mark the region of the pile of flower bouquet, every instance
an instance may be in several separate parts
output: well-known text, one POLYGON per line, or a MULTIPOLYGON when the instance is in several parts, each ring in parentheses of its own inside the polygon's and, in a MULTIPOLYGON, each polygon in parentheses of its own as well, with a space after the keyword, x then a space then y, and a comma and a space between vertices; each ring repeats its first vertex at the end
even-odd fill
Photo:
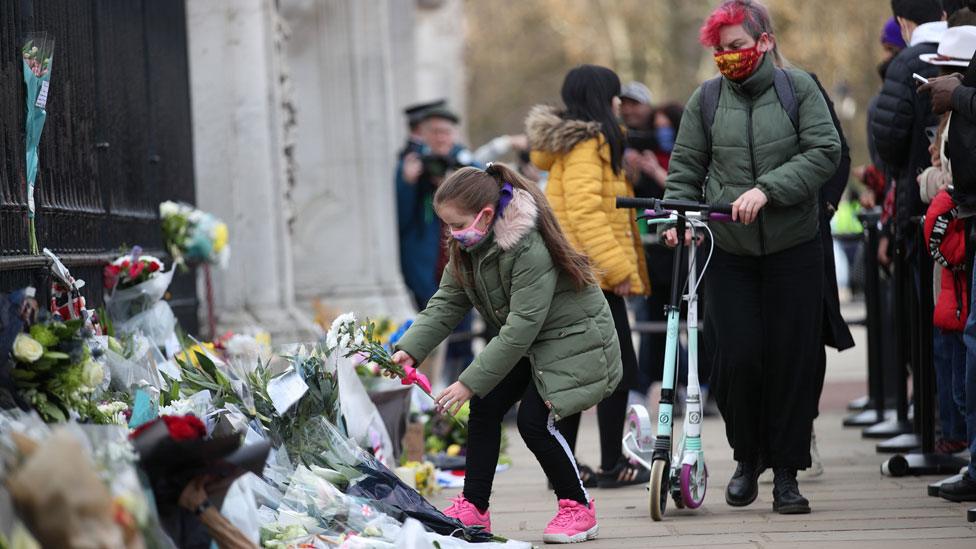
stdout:
MULTIPOLYGON (((167 349, 137 329, 118 333, 119 322, 109 323, 108 335, 89 334, 80 321, 45 320, 20 330, 9 352, 7 370, 13 374, 14 393, 25 410, 0 412, 0 470, 0 499, 11 485, 19 537, 31 534, 45 546, 76 547, 65 525, 85 524, 85 531, 102 537, 110 547, 172 546, 159 524, 172 524, 177 494, 193 477, 203 474, 231 475, 237 480, 223 496, 223 511, 238 528, 265 547, 330 547, 463 546, 470 542, 500 543, 482 529, 469 528, 437 511, 414 487, 430 494, 433 475, 429 464, 409 464, 413 482, 404 482, 393 470, 392 452, 381 440, 389 437, 375 409, 370 402, 356 366, 374 364, 383 375, 430 395, 430 382, 418 371, 393 364, 390 353, 391 330, 347 314, 337 318, 321 343, 273 348, 261 337, 229 333, 210 344, 182 337, 176 349, 167 349), (51 484, 65 475, 63 451, 80 456, 79 478, 99 479, 103 486, 88 482, 93 506, 65 509, 60 516, 83 517, 55 528, 39 512, 49 497, 66 498, 67 487, 51 484), (85 509, 98 509, 92 518, 85 509)), ((151 258, 133 253, 113 263, 105 272, 113 287, 109 303, 121 293, 152 283, 166 271, 151 258)), ((146 298, 125 312, 139 316, 159 302, 146 298)))

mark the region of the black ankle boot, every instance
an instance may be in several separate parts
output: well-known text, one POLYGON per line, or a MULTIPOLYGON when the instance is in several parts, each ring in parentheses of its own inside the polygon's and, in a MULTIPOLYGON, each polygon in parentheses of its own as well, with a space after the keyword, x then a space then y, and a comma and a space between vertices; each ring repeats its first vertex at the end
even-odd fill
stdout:
POLYGON ((781 514, 807 514, 811 512, 808 500, 800 494, 796 478, 797 473, 795 469, 778 468, 774 469, 773 510, 781 514))
POLYGON ((738 462, 737 468, 729 482, 726 491, 726 501, 728 505, 735 507, 742 507, 747 506, 754 502, 758 495, 758 478, 764 469, 761 465, 755 463, 745 462, 738 462))

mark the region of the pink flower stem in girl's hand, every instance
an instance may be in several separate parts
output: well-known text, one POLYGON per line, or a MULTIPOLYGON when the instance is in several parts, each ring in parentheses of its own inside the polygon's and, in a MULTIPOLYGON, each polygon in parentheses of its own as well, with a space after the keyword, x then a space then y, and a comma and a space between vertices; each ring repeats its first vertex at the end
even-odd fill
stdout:
POLYGON ((416 384, 428 394, 432 394, 432 388, 429 379, 412 366, 403 366, 404 372, 401 382, 404 385, 416 384))
MULTIPOLYGON (((426 375, 418 371, 415 367, 407 365, 403 365, 403 374, 398 376, 401 378, 401 384, 407 386, 415 384, 423 390, 431 400, 436 400, 432 392, 432 387, 430 382, 426 375)), ((445 412, 445 415, 451 418, 457 427, 466 428, 466 426, 452 414, 445 412)))

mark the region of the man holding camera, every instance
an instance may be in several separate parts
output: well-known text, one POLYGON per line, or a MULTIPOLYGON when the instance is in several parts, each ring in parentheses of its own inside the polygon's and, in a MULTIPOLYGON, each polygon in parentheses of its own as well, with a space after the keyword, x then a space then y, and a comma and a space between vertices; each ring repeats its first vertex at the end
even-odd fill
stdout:
POLYGON ((440 221, 433 211, 433 195, 438 185, 455 169, 474 164, 472 154, 462 145, 458 143, 458 129, 459 117, 444 106, 438 105, 425 110, 419 116, 418 135, 422 143, 417 150, 407 152, 398 164, 396 179, 401 268, 406 284, 412 295, 418 310, 423 309, 437 289, 442 266, 442 229, 440 221))

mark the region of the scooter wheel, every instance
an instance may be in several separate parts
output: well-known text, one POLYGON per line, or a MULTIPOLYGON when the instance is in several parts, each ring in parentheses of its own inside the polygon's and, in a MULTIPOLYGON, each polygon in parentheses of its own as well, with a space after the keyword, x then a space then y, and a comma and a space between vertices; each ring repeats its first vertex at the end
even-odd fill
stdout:
POLYGON ((651 518, 655 521, 662 521, 666 508, 668 495, 669 473, 668 463, 663 460, 655 460, 652 464, 650 483, 650 510, 651 518))
POLYGON ((701 475, 697 475, 697 466, 689 464, 683 464, 680 475, 680 487, 682 499, 684 506, 690 509, 696 509, 700 507, 704 501, 707 485, 707 476, 708 478, 707 466, 703 465, 701 475))

